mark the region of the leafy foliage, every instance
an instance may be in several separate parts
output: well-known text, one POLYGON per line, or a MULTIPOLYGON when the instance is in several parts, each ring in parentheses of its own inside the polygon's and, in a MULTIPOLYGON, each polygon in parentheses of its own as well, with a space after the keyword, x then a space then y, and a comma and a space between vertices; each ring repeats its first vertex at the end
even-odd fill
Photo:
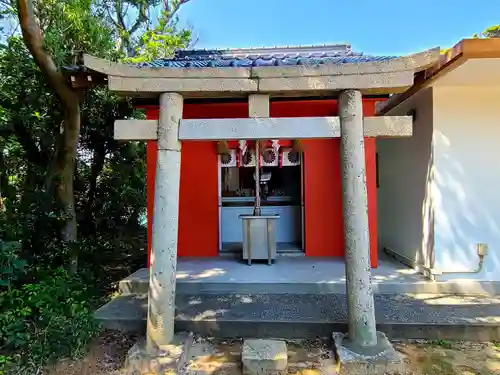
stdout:
POLYGON ((142 36, 138 39, 136 50, 134 56, 127 59, 130 62, 135 63, 170 57, 176 49, 186 48, 191 38, 191 30, 183 30, 177 33, 175 26, 170 26, 168 22, 168 12, 163 10, 167 15, 161 17, 158 23, 158 25, 145 31, 142 36))
POLYGON ((499 38, 500 36, 500 25, 495 25, 490 27, 489 27, 479 34, 475 34, 474 37, 477 38, 499 38))
POLYGON ((158 58, 169 57, 176 48, 185 48, 191 40, 191 30, 179 30, 177 13, 181 6, 190 0, 100 0, 99 4, 107 15, 106 19, 116 32, 117 42, 117 51, 121 57, 130 58, 132 62, 148 61, 158 58))
POLYGON ((111 58, 114 44, 110 31, 106 24, 102 19, 103 13, 100 11, 92 12, 93 4, 92 0, 44 0, 38 3, 38 16, 44 32, 44 37, 48 51, 52 57, 56 60, 56 65, 61 66, 65 64, 77 64, 75 60, 79 53, 84 52, 106 58, 111 58))
MULTIPOLYGON (((60 356, 73 357, 80 355, 88 343, 98 331, 98 326, 92 317, 90 301, 92 300, 82 280, 68 275, 66 271, 60 269, 41 277, 41 279, 31 283, 27 283, 17 288, 0 289, 0 353, 12 353, 4 356, 4 369, 14 363, 22 366, 36 368, 42 366, 47 360, 54 359, 60 356)), ((0 358, 0 372, 2 366, 0 358)))
POLYGON ((20 248, 20 243, 16 242, 6 242, 0 240, 0 287, 9 287, 23 275, 25 274, 26 265, 27 265, 26 261, 19 258, 20 248))

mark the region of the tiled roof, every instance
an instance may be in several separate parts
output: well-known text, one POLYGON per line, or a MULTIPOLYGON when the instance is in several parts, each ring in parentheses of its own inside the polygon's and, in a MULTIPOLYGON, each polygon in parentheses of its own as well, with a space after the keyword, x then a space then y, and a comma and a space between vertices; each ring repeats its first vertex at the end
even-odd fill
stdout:
POLYGON ((175 68, 232 67, 280 66, 312 65, 325 64, 360 63, 391 60, 397 56, 369 56, 354 52, 351 50, 349 45, 330 45, 328 46, 290 47, 262 48, 256 49, 212 50, 180 50, 176 52, 174 58, 170 59, 160 59, 145 63, 141 63, 136 66, 141 67, 150 67, 159 68, 164 67, 175 68))

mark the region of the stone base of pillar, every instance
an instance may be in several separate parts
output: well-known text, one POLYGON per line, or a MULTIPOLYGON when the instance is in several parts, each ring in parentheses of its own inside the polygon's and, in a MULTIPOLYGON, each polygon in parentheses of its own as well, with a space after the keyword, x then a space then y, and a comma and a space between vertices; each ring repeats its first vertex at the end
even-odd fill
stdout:
POLYGON ((359 375, 368 374, 372 375, 394 373, 404 373, 404 363, 402 355, 395 350, 385 334, 381 332, 377 332, 377 345, 368 348, 358 347, 348 340, 347 336, 342 333, 332 333, 333 342, 341 363, 342 374, 354 374, 359 375))
POLYGON ((189 358, 189 351, 193 343, 193 334, 184 333, 175 335, 171 344, 160 347, 155 355, 151 355, 147 349, 145 340, 138 341, 128 352, 124 367, 125 373, 130 374, 164 375, 168 373, 179 374, 184 374, 189 358))

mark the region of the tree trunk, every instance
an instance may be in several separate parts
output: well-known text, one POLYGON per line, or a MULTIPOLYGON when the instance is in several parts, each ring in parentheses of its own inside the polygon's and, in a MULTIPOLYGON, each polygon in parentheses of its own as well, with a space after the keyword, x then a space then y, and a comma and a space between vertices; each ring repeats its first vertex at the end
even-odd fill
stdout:
POLYGON ((84 234, 89 235, 93 234, 95 231, 94 217, 93 212, 94 212, 93 208, 95 200, 95 196, 97 191, 97 180, 103 169, 105 164, 106 151, 105 144, 101 139, 93 153, 92 163, 91 167, 89 181, 89 188, 87 196, 87 201, 85 206, 84 215, 84 219, 83 221, 84 225, 80 227, 84 234))
POLYGON ((80 108, 78 95, 71 89, 62 73, 58 70, 52 58, 44 48, 44 41, 41 29, 34 12, 33 0, 17 0, 18 14, 24 42, 42 73, 61 101, 65 117, 63 130, 57 146, 54 179, 57 200, 61 207, 63 215, 61 230, 61 239, 64 245, 70 249, 71 257, 69 269, 71 274, 77 271, 77 224, 73 184, 76 154, 80 128, 80 108))
POLYGON ((10 187, 9 183, 7 165, 6 167, 4 152, 4 147, 3 144, 0 148, 0 215, 6 211, 5 202, 6 198, 12 198, 12 194, 10 192, 10 187))
POLYGON ((55 177, 56 198, 61 207, 63 217, 61 229, 61 238, 64 244, 70 251, 70 262, 69 271, 72 275, 77 272, 78 260, 77 235, 77 224, 74 191, 74 182, 76 162, 76 155, 80 129, 80 106, 77 100, 72 107, 66 109, 63 131, 58 149, 57 159, 54 173, 55 177))

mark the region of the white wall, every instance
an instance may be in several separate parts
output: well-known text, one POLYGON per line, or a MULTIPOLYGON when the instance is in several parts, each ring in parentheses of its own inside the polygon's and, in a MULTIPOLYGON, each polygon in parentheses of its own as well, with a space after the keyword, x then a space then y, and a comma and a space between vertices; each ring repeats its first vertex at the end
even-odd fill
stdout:
POLYGON ((434 229, 435 237, 435 267, 447 271, 476 270, 478 262, 476 247, 477 242, 486 242, 489 247, 489 253, 486 257, 484 271, 479 274, 458 274, 442 276, 441 279, 460 278, 470 278, 488 280, 500 280, 500 87, 450 86, 446 87, 434 87, 434 177, 433 191, 435 223, 434 229))
POLYGON ((379 179, 380 185, 377 191, 378 203, 379 249, 386 247, 405 256, 415 262, 430 267, 433 259, 432 253, 433 249, 432 216, 430 194, 431 188, 432 152, 433 110, 433 97, 432 88, 419 93, 397 108, 397 112, 389 115, 406 115, 410 110, 415 109, 415 117, 412 137, 406 138, 390 138, 377 140, 377 150, 379 161, 379 179))

